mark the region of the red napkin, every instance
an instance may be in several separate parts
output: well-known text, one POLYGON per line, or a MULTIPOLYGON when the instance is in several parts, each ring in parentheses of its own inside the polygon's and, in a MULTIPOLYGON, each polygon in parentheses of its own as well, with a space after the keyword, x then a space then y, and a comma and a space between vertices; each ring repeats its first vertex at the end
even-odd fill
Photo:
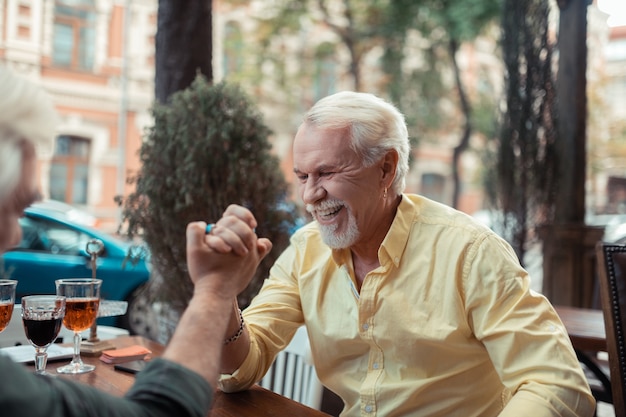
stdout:
POLYGON ((131 361, 132 360, 142 360, 146 358, 146 356, 152 353, 151 351, 143 346, 139 345, 135 345, 124 348, 109 350, 103 351, 103 352, 99 359, 106 363, 113 364, 131 361))

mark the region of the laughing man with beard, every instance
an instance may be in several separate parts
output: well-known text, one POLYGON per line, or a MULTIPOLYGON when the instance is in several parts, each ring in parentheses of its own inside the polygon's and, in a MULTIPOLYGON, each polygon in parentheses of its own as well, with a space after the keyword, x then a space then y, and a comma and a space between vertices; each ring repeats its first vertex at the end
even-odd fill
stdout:
MULTIPOLYGON (((344 401, 343 417, 379 417, 592 416, 596 405, 563 325, 548 300, 530 289, 530 279, 507 242, 466 214, 418 195, 404 193, 410 149, 404 117, 393 105, 368 93, 340 92, 320 100, 305 116, 293 142, 294 170, 299 182, 299 195, 314 221, 293 234, 290 245, 273 266, 260 292, 242 315, 234 299, 221 365, 220 389, 229 392, 246 389, 262 378, 278 352, 287 345, 299 326, 306 325, 318 378, 344 401)), ((250 214, 244 207, 230 206, 210 234, 228 239, 231 219, 250 214)))

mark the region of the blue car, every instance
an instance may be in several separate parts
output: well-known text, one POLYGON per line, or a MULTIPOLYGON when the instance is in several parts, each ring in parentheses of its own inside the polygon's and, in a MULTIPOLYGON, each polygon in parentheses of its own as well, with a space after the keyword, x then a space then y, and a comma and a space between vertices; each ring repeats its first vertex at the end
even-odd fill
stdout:
POLYGON ((104 244, 103 252, 97 258, 96 277, 103 280, 101 288, 101 299, 127 301, 128 305, 127 313, 123 316, 98 318, 98 324, 126 328, 133 334, 140 332, 145 325, 137 313, 147 308, 146 302, 138 296, 149 279, 150 274, 141 251, 137 251, 138 255, 132 260, 128 255, 129 243, 89 226, 90 218, 86 216, 76 216, 81 212, 61 203, 48 201, 35 204, 25 210, 25 215, 19 220, 24 234, 19 246, 5 253, 0 264, 0 277, 18 280, 16 295, 18 304, 22 296, 36 294, 55 294, 55 280, 61 278, 79 278, 92 277, 91 257, 87 252, 87 243, 97 238, 104 244))

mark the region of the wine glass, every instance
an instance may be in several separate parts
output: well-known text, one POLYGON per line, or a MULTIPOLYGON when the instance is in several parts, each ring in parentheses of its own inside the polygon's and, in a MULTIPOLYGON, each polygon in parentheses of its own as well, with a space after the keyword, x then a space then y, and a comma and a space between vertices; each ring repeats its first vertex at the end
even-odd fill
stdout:
POLYGON ((66 328, 74 332, 73 342, 74 346, 73 358, 70 363, 57 369, 59 373, 79 374, 94 371, 95 365, 84 364, 80 357, 81 332, 90 328, 93 323, 96 319, 100 300, 100 289, 102 280, 90 278, 69 278, 55 280, 57 295, 66 296, 66 308, 63 323, 66 328))
POLYGON ((36 349, 35 360, 35 373, 40 375, 47 374, 46 370, 47 356, 48 358, 47 349, 56 339, 61 328, 65 310, 66 299, 64 296, 50 295, 35 295, 22 297, 21 301, 22 313, 22 318, 25 334, 30 343, 36 349))
POLYGON ((8 325, 11 319, 14 307, 15 297, 15 293, 17 282, 16 280, 1 279, 0 282, 0 332, 2 332, 8 325))

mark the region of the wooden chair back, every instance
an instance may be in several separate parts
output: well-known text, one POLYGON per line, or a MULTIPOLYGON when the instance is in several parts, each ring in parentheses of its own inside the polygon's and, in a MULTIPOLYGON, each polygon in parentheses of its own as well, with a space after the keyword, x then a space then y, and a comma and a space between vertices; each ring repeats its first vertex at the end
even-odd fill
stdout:
POLYGON ((606 332, 611 384, 615 411, 615 416, 626 416, 626 245, 599 242, 596 248, 597 264, 601 299, 606 332))

